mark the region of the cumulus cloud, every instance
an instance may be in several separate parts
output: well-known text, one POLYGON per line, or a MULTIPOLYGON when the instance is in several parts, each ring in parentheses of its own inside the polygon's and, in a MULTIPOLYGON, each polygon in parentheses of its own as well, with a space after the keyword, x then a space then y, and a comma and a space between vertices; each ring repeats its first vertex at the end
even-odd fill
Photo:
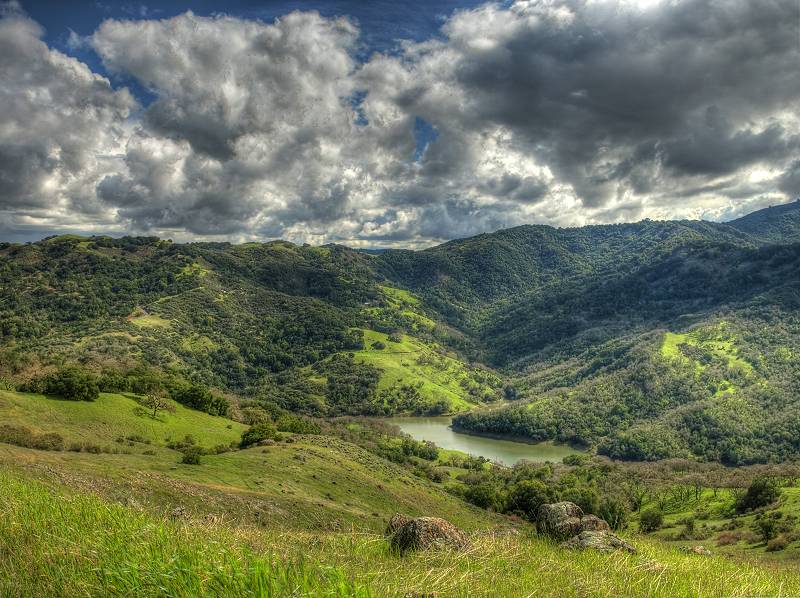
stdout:
POLYGON ((797 29, 800 9, 794 0, 653 2, 646 5, 620 0, 518 0, 509 5, 490 4, 450 16, 437 39, 401 45, 397 52, 356 61, 360 32, 352 20, 295 12, 269 23, 224 16, 202 17, 187 13, 170 19, 108 20, 80 44, 95 49, 109 73, 135 79, 156 98, 141 110, 129 93, 41 42, 41 29, 10 4, 0 25, 0 94, 6 107, 0 120, 0 224, 61 217, 69 226, 151 232, 176 237, 289 238, 295 241, 414 245, 530 222, 570 225, 644 218, 697 217, 721 218, 792 197, 798 188, 800 74, 797 29), (418 122, 424 122, 436 134, 420 145, 418 122))
POLYGON ((127 136, 126 120, 137 104, 127 90, 114 90, 108 80, 92 72, 82 63, 48 47, 41 39, 42 29, 22 13, 18 6, 5 5, 0 23, 0 125, 0 211, 7 227, 12 220, 20 224, 75 222, 87 217, 108 222, 109 215, 96 201, 95 186, 109 172, 113 172, 127 136))

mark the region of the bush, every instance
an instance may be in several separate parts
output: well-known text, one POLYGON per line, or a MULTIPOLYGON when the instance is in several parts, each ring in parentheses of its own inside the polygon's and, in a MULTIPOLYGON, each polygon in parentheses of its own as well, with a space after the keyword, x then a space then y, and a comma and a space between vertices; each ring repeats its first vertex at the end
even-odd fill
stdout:
POLYGON ((277 429, 272 423, 263 423, 252 426, 242 434, 242 438, 240 443, 240 447, 245 448, 253 445, 265 440, 275 439, 277 436, 277 429))
POLYGON ((62 436, 56 433, 50 433, 36 434, 26 427, 20 426, 2 425, 0 428, 0 442, 22 447, 41 450, 60 451, 64 449, 64 440, 62 436))
POLYGON ((42 378, 23 385, 22 390, 30 392, 39 392, 46 395, 59 397, 67 400, 86 401, 95 401, 99 395, 99 388, 97 379, 92 373, 76 367, 64 367, 55 372, 48 374, 42 378))
POLYGON ((663 513, 658 509, 653 508, 643 511, 640 516, 639 528, 641 532, 648 533, 659 530, 663 525, 663 513))
POLYGON ((749 486, 745 494, 738 499, 736 505, 737 512, 744 512, 766 506, 775 501, 780 495, 780 490, 775 480, 767 477, 757 477, 749 486))
POLYGON ((201 460, 202 451, 199 447, 193 446, 186 448, 183 452, 183 456, 180 462, 184 464, 196 465, 200 464, 201 460))
POLYGON ((726 531, 719 534, 716 541, 717 546, 725 546, 735 544, 742 538, 741 534, 737 532, 726 531))
POLYGON ((371 344, 372 349, 381 350, 385 349, 386 345, 382 342, 380 341, 376 341, 371 344))
POLYGON ((789 544, 789 539, 785 535, 781 534, 781 535, 771 539, 767 542, 766 551, 768 552, 772 552, 784 550, 789 544))
POLYGON ((319 434, 321 431, 320 425, 309 419, 289 414, 281 416, 277 421, 276 426, 278 431, 299 434, 319 434))
POLYGON ((172 398, 178 402, 188 407, 216 416, 224 416, 228 414, 230 406, 227 400, 222 397, 214 395, 207 387, 195 384, 191 384, 175 389, 172 394, 172 398))
POLYGON ((615 498, 609 498, 602 501, 598 510, 597 515, 606 521, 610 525, 613 530, 619 530, 624 528, 627 524, 629 511, 627 505, 623 502, 615 498))

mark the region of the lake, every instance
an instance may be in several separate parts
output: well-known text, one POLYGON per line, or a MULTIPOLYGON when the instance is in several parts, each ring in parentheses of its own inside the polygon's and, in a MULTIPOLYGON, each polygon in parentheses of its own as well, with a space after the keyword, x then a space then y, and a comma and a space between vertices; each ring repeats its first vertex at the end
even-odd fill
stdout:
POLYGON ((544 442, 533 444, 470 435, 453 431, 450 427, 451 417, 401 417, 387 418, 388 422, 399 426, 401 430, 416 439, 431 441, 441 448, 461 451, 469 454, 482 456, 494 461, 498 461, 506 465, 512 465, 523 459, 534 462, 559 461, 566 455, 582 452, 567 445, 544 442))

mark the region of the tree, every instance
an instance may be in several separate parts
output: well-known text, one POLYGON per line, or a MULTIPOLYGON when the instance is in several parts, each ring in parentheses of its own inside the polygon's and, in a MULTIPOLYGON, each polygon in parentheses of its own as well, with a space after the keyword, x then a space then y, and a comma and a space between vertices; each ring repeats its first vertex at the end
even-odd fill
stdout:
POLYGON ((152 412, 152 417, 156 419, 159 411, 167 411, 173 414, 176 410, 173 404, 169 401, 161 390, 153 390, 140 399, 140 404, 144 407, 152 412))
POLYGON ((744 494, 736 502, 736 510, 742 512, 766 506, 777 500, 780 494, 780 490, 774 479, 763 476, 754 479, 744 494))
POLYGON ((264 440, 276 438, 277 430, 273 424, 269 423, 263 423, 252 426, 246 431, 242 435, 240 444, 241 448, 246 448, 264 440))
POLYGON ((660 529, 663 524, 663 514, 661 510, 656 508, 651 508, 642 512, 640 516, 639 528, 641 532, 648 533, 660 529))

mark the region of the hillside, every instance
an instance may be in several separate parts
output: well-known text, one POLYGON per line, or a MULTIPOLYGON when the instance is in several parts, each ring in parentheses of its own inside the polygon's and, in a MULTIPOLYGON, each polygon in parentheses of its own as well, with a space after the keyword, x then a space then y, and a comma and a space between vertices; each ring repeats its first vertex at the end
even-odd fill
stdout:
MULTIPOLYGON (((626 532, 638 547, 638 554, 566 551, 548 539, 533 535, 531 526, 469 505, 436 484, 335 435, 287 434, 260 447, 211 451, 196 465, 180 463, 180 449, 170 447, 167 439, 191 434, 200 447, 219 446, 239 437, 243 427, 230 420, 182 409, 154 417, 139 410, 134 396, 103 394, 93 403, 67 401, 8 391, 0 393, 0 414, 5 444, 0 444, 0 497, 4 506, 0 534, 0 593, 18 596, 95 594, 180 595, 223 595, 404 596, 411 592, 439 592, 441 596, 513 596, 526 592, 546 596, 613 595, 646 595, 656 591, 674 596, 769 595, 800 590, 794 569, 777 561, 733 561, 720 556, 698 558, 660 540, 626 532), (401 556, 390 550, 382 532, 387 518, 396 511, 445 517, 469 532, 472 545, 467 552, 423 552, 401 556), (70 450, 34 449, 9 444, 9 429, 26 426, 35 434, 60 434, 70 450)), ((579 474, 581 468, 568 468, 561 481, 579 474)), ((520 476, 527 468, 502 473, 520 476)))
POLYGON ((151 238, 56 237, 29 244, 0 245, 0 377, 5 388, 41 391, 43 377, 75 365, 99 376, 100 391, 137 391, 153 381, 175 396, 185 385, 205 386, 231 404, 231 412, 254 405, 317 416, 470 413, 457 421, 463 431, 576 442, 617 457, 639 459, 684 455, 741 464, 799 457, 789 426, 797 409, 794 386, 799 366, 797 313, 800 302, 800 245, 795 244, 800 203, 794 201, 723 224, 694 221, 656 222, 560 229, 544 226, 525 226, 450 242, 424 251, 359 252, 340 246, 299 246, 280 241, 261 244, 192 243, 183 245, 151 238), (728 326, 715 342, 734 351, 735 361, 710 345, 690 340, 703 335, 715 337, 721 324, 728 326), (523 401, 495 409, 502 399, 523 401), (642 446, 642 439, 652 439, 658 446, 642 446), (709 437, 697 430, 721 430, 709 437))

